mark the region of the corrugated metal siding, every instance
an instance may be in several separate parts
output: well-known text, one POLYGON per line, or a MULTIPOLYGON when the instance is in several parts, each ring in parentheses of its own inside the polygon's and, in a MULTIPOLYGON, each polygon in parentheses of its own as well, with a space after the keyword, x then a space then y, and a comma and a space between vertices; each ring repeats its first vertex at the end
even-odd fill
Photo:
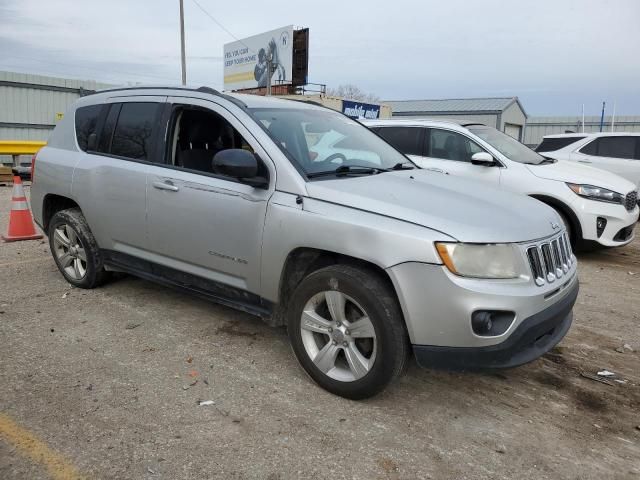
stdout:
POLYGON ((413 112, 429 113, 430 112, 453 112, 494 111, 502 111, 513 101, 515 97, 481 98, 459 99, 437 99, 415 100, 391 101, 382 102, 390 105, 394 113, 413 112))
POLYGON ((80 97, 79 89, 92 90, 109 88, 113 85, 97 83, 99 82, 49 77, 11 72, 0 71, 0 82, 12 82, 12 84, 0 84, 0 140, 46 140, 58 120, 56 114, 64 114, 72 103, 80 97), (75 91, 65 91, 71 88, 75 91))
MULTIPOLYGON (((560 134, 570 131, 578 133, 582 131, 581 126, 582 117, 576 116, 569 116, 567 117, 530 117, 527 122, 527 126, 525 130, 524 143, 529 146, 534 147, 540 143, 545 135, 560 134)), ((619 132, 640 132, 640 116, 615 116, 614 131, 619 132)), ((585 133, 599 132, 600 120, 600 116, 585 116, 585 133)), ((604 123, 603 131, 611 131, 611 117, 606 115, 604 123)))
POLYGON ((56 125, 56 113, 64 113, 70 104, 80 97, 78 93, 52 91, 30 88, 7 86, 0 86, 0 118, 0 122, 48 125, 56 125))

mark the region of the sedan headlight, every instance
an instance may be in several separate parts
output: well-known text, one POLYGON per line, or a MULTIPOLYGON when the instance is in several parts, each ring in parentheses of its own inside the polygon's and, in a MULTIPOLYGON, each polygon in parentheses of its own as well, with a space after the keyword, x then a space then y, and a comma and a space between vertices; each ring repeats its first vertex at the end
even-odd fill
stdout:
POLYGON ((526 275, 520 253, 515 245, 509 244, 472 244, 436 242, 436 248, 445 266, 453 273, 460 276, 477 278, 498 279, 508 279, 517 278, 526 275))
POLYGON ((567 183, 567 185, 573 192, 582 197, 598 201, 620 204, 624 204, 625 196, 619 193, 600 187, 589 185, 583 185, 567 183))

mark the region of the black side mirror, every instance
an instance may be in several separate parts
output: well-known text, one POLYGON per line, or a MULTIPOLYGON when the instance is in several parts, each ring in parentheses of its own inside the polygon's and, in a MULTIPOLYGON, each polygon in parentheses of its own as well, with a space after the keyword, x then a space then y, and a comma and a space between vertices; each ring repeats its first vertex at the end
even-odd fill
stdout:
POLYGON ((87 151, 96 151, 97 147, 97 134, 95 133, 91 133, 87 138, 87 151))
POLYGON ((497 164, 495 160, 489 153, 485 152, 478 152, 473 154, 471 158, 471 164, 476 165, 490 167, 496 166, 497 164))
POLYGON ((243 182, 256 188, 268 188, 268 180, 262 177, 258 177, 258 160, 254 154, 244 149, 227 149, 219 152, 213 157, 212 164, 212 168, 215 173, 235 178, 243 182))

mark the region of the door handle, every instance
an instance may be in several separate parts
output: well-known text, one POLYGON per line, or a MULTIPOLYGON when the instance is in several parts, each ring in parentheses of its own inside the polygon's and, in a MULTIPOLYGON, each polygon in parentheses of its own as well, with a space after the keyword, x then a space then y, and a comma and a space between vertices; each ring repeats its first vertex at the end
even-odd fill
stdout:
POLYGON ((170 191, 175 192, 179 191, 179 187, 175 186, 171 181, 168 180, 163 182, 159 181, 153 183, 153 187, 157 189, 170 191))
POLYGON ((591 164, 592 162, 588 160, 578 160, 579 163, 582 163, 591 164))

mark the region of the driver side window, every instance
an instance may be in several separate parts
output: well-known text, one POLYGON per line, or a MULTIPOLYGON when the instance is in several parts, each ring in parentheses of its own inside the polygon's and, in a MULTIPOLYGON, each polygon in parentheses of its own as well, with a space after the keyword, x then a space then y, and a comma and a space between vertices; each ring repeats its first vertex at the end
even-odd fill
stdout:
POLYGON ((473 154, 484 151, 480 146, 465 136, 456 132, 432 128, 429 132, 428 152, 427 156, 434 158, 445 159, 466 162, 470 162, 473 154))
MULTIPOLYGON (((243 149, 253 153, 253 149, 237 130, 223 117, 212 111, 200 108, 177 106, 174 110, 172 123, 173 127, 168 162, 172 166, 201 173, 224 176, 224 173, 217 172, 213 164, 213 159, 216 154, 226 149, 243 149)), ((266 168, 259 162, 259 170, 266 168)))

